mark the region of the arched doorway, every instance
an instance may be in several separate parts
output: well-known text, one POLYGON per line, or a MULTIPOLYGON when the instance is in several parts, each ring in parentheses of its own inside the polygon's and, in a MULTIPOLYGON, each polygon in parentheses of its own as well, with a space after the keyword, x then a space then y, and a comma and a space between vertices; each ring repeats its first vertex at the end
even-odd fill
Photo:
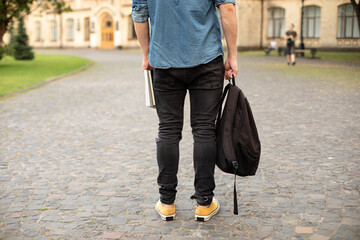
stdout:
POLYGON ((101 27, 101 48, 106 49, 113 49, 114 47, 114 30, 113 21, 112 17, 108 14, 107 14, 102 18, 101 27))

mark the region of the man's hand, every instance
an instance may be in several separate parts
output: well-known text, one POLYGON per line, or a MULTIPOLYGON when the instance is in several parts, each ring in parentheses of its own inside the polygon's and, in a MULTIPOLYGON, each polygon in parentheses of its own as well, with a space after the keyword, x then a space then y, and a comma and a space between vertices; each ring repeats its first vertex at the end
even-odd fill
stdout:
POLYGON ((236 57, 232 57, 228 56, 225 62, 225 75, 224 77, 226 80, 230 80, 232 77, 233 74, 235 78, 238 72, 238 68, 237 59, 236 57))
POLYGON ((142 63, 142 69, 143 71, 148 70, 153 70, 153 68, 154 67, 150 66, 149 61, 147 57, 144 57, 142 63))

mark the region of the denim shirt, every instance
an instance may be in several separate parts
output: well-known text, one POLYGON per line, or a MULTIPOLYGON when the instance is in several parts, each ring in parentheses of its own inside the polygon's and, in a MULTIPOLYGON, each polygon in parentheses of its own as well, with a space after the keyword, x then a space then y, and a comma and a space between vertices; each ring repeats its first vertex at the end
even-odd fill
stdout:
POLYGON ((235 4, 235 0, 133 0, 132 9, 132 18, 134 22, 145 22, 150 18, 151 33, 149 46, 150 52, 148 57, 150 65, 156 68, 187 68, 192 67, 209 62, 218 56, 224 54, 221 39, 221 35, 220 24, 217 16, 216 9, 220 4, 229 3, 235 4))

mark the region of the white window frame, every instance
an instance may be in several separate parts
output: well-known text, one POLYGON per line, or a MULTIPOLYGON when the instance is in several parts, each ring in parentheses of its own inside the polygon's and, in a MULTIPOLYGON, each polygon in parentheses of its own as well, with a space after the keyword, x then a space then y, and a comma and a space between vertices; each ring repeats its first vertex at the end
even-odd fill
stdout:
POLYGON ((74 23, 75 23, 73 18, 69 18, 69 20, 68 18, 66 22, 67 30, 67 41, 74 41, 74 36, 75 32, 74 23))
POLYGON ((57 21, 55 20, 51 20, 50 23, 50 40, 53 41, 57 41, 58 39, 58 34, 57 21))
POLYGON ((280 7, 270 7, 272 8, 268 8, 268 21, 267 34, 268 38, 282 38, 284 34, 285 30, 285 9, 280 7), (282 16, 280 17, 274 17, 275 13, 275 11, 280 11, 282 16), (279 26, 276 25, 279 24, 279 26))

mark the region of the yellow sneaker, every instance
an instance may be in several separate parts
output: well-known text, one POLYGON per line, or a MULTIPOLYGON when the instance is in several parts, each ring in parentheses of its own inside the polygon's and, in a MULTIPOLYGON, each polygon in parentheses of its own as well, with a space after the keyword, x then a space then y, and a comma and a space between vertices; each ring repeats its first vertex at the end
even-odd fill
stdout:
POLYGON ((214 197, 213 200, 209 207, 202 206, 198 206, 195 212, 195 220, 200 221, 206 221, 210 220, 213 216, 219 212, 220 206, 219 202, 218 202, 214 197))
POLYGON ((175 219, 176 214, 175 210, 175 206, 169 206, 163 207, 159 199, 155 205, 155 209, 164 221, 170 221, 175 219))

